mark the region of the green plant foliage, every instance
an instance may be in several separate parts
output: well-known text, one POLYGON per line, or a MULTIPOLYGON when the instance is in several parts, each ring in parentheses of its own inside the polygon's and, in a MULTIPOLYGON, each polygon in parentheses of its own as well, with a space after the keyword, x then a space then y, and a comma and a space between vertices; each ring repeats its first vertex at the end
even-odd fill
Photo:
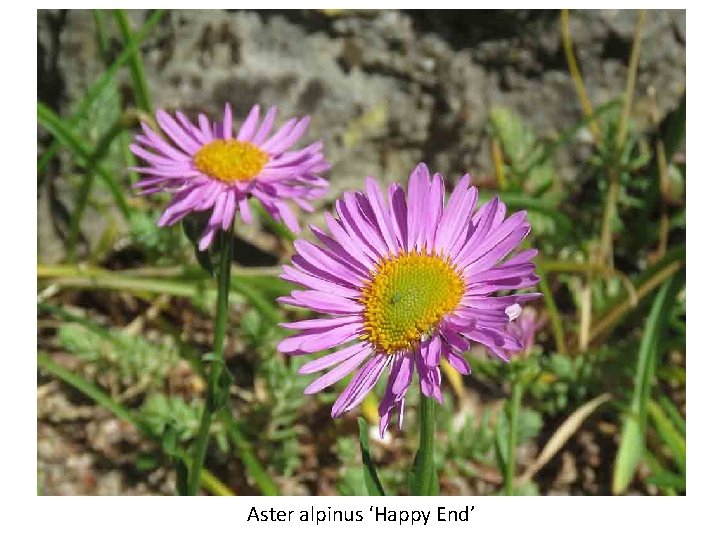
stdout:
MULTIPOLYGON (((634 390, 631 404, 623 425, 622 437, 615 463, 613 482, 613 492, 622 493, 630 483, 644 451, 644 437, 652 386, 659 354, 660 341, 667 323, 668 312, 684 279, 683 275, 679 274, 674 279, 665 283, 657 294, 645 326, 645 330, 639 351, 634 390)), ((670 426, 668 421, 662 425, 668 432, 670 426)), ((659 415, 659 407, 654 414, 659 415)), ((684 456, 684 443, 681 451, 684 456)), ((682 464, 684 469, 684 458, 682 464)))
POLYGON ((169 264, 180 261, 185 245, 177 227, 159 227, 155 224, 160 216, 160 211, 155 210, 151 212, 132 212, 129 219, 131 236, 136 246, 141 249, 148 261, 152 261, 158 264, 169 264))
POLYGON ((185 402, 182 398, 175 396, 167 396, 159 393, 150 395, 145 402, 141 410, 141 414, 146 424, 157 438, 161 439, 168 450, 178 442, 187 442, 191 440, 198 427, 200 416, 200 408, 185 402))
POLYGON ((141 336, 133 336, 123 331, 111 330, 106 336, 78 324, 65 324, 60 329, 57 336, 65 349, 104 371, 113 371, 127 387, 142 382, 157 387, 161 386, 170 369, 180 361, 179 352, 172 341, 159 344, 152 343, 141 336))

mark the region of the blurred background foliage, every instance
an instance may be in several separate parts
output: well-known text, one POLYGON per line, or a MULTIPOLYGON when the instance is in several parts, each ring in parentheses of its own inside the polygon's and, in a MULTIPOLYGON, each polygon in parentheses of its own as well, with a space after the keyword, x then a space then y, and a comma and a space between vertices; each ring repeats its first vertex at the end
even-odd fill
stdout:
MULTIPOLYGON (((625 83, 605 99, 592 104, 573 41, 569 12, 541 13, 539 22, 555 31, 559 68, 571 75, 565 98, 576 104, 575 113, 551 136, 537 133, 523 113, 506 105, 491 105, 480 138, 490 167, 477 181, 483 200, 498 192, 511 210, 528 209, 534 231, 526 244, 539 248, 542 299, 532 306, 540 326, 533 346, 506 366, 475 347, 467 354, 474 373, 463 379, 446 370, 445 405, 439 408, 436 456, 442 494, 684 494, 685 485, 685 96, 668 108, 636 109, 637 83, 648 23, 644 12, 632 12, 632 37, 622 56, 625 83), (574 156, 571 177, 559 162, 562 151, 574 156)), ((140 120, 153 124, 154 105, 142 53, 144 45, 174 12, 94 11, 85 32, 104 68, 76 101, 62 104, 51 72, 44 73, 38 91, 38 190, 64 193, 50 203, 61 256, 46 260, 45 238, 38 238, 38 487, 40 494, 173 493, 186 472, 183 466, 197 428, 204 385, 202 361, 211 348, 214 287, 181 227, 155 227, 165 199, 135 197, 128 143, 140 120)), ((231 315, 226 353, 231 379, 230 402, 215 421, 203 489, 209 494, 366 494, 369 487, 358 440, 358 414, 370 424, 368 448, 386 492, 402 494, 415 447, 417 391, 410 391, 404 431, 392 429, 384 441, 377 438, 377 396, 371 395, 359 411, 331 421, 329 410, 343 383, 313 398, 302 395, 309 378, 296 375, 301 361, 277 353, 274 348, 285 332, 276 323, 299 316, 275 304, 292 287, 277 278, 279 267, 292 254, 292 235, 257 209, 259 235, 238 234, 230 300, 231 315)), ((367 139, 388 114, 385 108, 358 114, 338 143, 351 147, 367 139)), ((284 14, 310 27, 371 18, 367 12, 331 11, 284 14)), ((59 24, 68 12, 38 13, 59 24)), ((456 22, 452 13, 437 16, 450 28, 456 22)), ((507 13, 498 11, 489 18, 501 24, 507 13)), ((428 16, 413 14, 422 30, 428 16)))

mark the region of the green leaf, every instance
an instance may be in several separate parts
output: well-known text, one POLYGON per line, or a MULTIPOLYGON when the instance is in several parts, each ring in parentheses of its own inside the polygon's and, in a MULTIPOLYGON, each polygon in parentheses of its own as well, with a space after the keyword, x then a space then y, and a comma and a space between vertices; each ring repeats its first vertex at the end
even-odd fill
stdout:
MULTIPOLYGON (((38 366, 48 373, 57 377, 78 390, 121 419, 132 424, 138 425, 138 421, 135 417, 134 414, 111 398, 111 397, 81 376, 74 373, 53 361, 48 354, 40 352, 37 357, 38 366)), ((143 431, 147 432, 143 426, 139 426, 143 431)))
POLYGON ((161 441, 163 450, 167 455, 173 457, 177 456, 178 444, 178 432, 172 422, 170 422, 165 425, 162 436, 162 441, 161 441))
MULTIPOLYGON (((679 432, 684 439, 686 432, 686 422, 671 400, 665 395, 661 395, 659 399, 659 404, 665 413, 670 419, 673 425, 679 432)), ((684 378, 683 383, 684 385, 684 378)))
MULTIPOLYGON (((71 227, 68 241, 71 260, 74 260, 77 239, 80 231, 80 224, 90 198, 90 194, 92 190, 95 176, 94 172, 98 167, 98 165, 108 153, 113 142, 123 131, 125 127, 124 119, 120 118, 111 125, 102 136, 87 159, 85 176, 76 197, 75 206, 71 219, 71 227)), ((111 190, 115 188, 114 181, 111 190)))
POLYGON ((681 491, 685 491, 686 487, 686 482, 684 477, 668 471, 664 471, 659 473, 650 475, 647 479, 647 483, 663 488, 668 488, 681 491))
POLYGON ((643 456, 643 461, 649 469, 651 474, 650 477, 646 478, 646 484, 651 477, 660 477, 660 481, 653 484, 659 487, 663 494, 669 496, 674 496, 678 494, 674 487, 668 487, 662 484, 662 478, 668 474, 675 474, 663 467, 663 465, 659 462, 657 458, 653 453, 646 449, 643 456))
POLYGON ((220 412, 221 417, 232 443, 236 449, 236 454, 243 462, 248 474, 255 482, 262 495, 271 496, 279 495, 279 490, 272 479, 266 471, 265 467, 258 459, 255 455, 252 444, 247 440, 241 430, 238 422, 236 421, 230 408, 227 408, 220 412))
POLYGON ((649 315, 646 322, 639 352, 632 401, 622 427, 621 440, 614 466, 612 490, 615 494, 623 493, 631 482, 645 449, 645 433, 651 387, 653 382, 659 354, 659 342, 666 326, 671 307, 684 280, 684 272, 680 272, 665 282, 656 295, 649 315))
POLYGON ((500 471, 505 471, 507 466, 508 450, 508 434, 509 424, 505 407, 498 413, 497 422, 495 426, 495 438, 494 443, 496 462, 500 471))
POLYGON ((104 20, 104 10, 94 9, 93 12, 93 18, 95 22, 96 30, 96 38, 99 51, 103 61, 107 65, 109 65, 110 51, 110 42, 104 20))
POLYGON ((368 435, 368 425, 365 419, 361 417, 358 419, 359 431, 359 435, 362 458, 365 484, 368 494, 372 496, 384 496, 385 492, 382 486, 370 453, 368 435))
POLYGON ((651 400, 648 405, 648 411, 658 434, 673 456, 675 462, 679 469, 684 475, 686 471, 686 445, 684 436, 679 433, 674 427, 672 422, 665 414, 659 404, 651 400))
MULTIPOLYGON (((208 284, 207 280, 203 273, 196 273, 188 272, 171 277, 167 276, 153 277, 137 274, 131 271, 110 271, 100 268, 94 268, 71 266, 46 266, 38 265, 38 279, 51 279, 53 283, 61 287, 116 290, 121 290, 125 292, 142 294, 146 293, 165 294, 194 299, 205 311, 214 304, 216 296, 216 290, 212 284, 208 284)), ((244 305, 248 300, 238 293, 231 290, 229 301, 234 304, 244 305)))
POLYGON ((135 101, 139 107, 147 112, 152 112, 152 105, 150 97, 141 57, 140 58, 136 37, 131 30, 127 16, 123 10, 114 10, 113 13, 125 45, 131 52, 128 61, 128 65, 132 78, 135 97, 135 101))

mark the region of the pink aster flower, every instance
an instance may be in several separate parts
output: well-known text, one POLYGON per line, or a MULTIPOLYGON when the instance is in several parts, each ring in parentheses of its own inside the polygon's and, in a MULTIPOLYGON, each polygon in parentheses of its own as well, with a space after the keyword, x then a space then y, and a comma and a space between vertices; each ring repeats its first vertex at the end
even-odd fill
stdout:
POLYGON ((538 282, 532 260, 538 251, 527 250, 505 259, 531 231, 524 211, 506 217, 506 207, 497 197, 475 210, 478 195, 467 174, 461 179, 445 205, 445 185, 439 173, 431 177, 425 164, 420 164, 410 176, 407 195, 399 184, 389 185, 386 201, 376 180, 368 177, 365 192, 346 193, 336 204, 338 218, 325 214, 328 233, 312 227, 319 243, 298 240, 292 264, 283 268, 282 278, 306 287, 278 300, 286 304, 307 308, 330 316, 282 325, 300 332, 280 342, 277 350, 294 355, 314 353, 335 347, 339 348, 303 365, 299 373, 308 374, 330 369, 307 387, 305 394, 318 392, 353 372, 354 376, 331 408, 334 418, 359 404, 387 369, 389 373, 384 398, 379 406, 381 436, 385 433, 394 410, 402 426, 404 399, 416 371, 423 394, 442 402, 440 361, 443 357, 461 374, 471 373, 463 354, 474 340, 507 361, 511 352, 521 350, 522 344, 507 328, 512 315, 516 316, 521 304, 541 295, 533 293, 492 296, 495 292, 530 287, 538 282))
POLYGON ((174 196, 158 222, 159 227, 173 225, 192 212, 212 211, 199 243, 200 250, 206 250, 218 229, 228 230, 238 209, 244 222, 252 221, 248 199, 255 196, 275 220, 282 220, 293 232, 299 232, 299 225, 287 202, 292 201, 305 211, 312 211, 309 201, 324 195, 328 184, 320 175, 330 167, 322 154, 322 142, 317 142, 295 151, 288 151, 308 129, 309 117, 288 120, 275 133, 271 133, 277 110, 272 106, 261 121, 259 105, 254 105, 236 133, 233 128, 233 115, 230 105, 226 103, 223 121, 211 123, 204 114, 200 114, 196 126, 181 112, 175 112, 175 118, 163 110, 157 112, 157 121, 167 140, 143 123, 143 134, 135 136, 136 143, 129 146, 132 152, 147 162, 148 166, 135 168, 146 176, 135 185, 141 193, 172 192, 174 196))

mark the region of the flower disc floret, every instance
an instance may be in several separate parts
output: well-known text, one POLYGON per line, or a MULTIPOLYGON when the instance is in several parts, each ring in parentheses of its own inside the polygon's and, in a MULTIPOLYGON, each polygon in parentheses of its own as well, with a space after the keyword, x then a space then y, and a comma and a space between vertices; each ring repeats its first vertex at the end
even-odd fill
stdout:
POLYGON ((360 302, 365 306, 364 315, 367 338, 378 348, 389 354, 417 347, 423 335, 429 334, 441 320, 457 306, 463 295, 464 281, 448 259, 422 252, 411 252, 401 254, 380 264, 373 278, 363 290, 360 302))
POLYGON ((239 181, 243 182, 255 178, 262 170, 269 160, 268 154, 253 144, 245 141, 240 141, 232 140, 215 140, 203 146, 194 156, 194 162, 198 170, 211 177, 226 183, 230 183, 239 181))

